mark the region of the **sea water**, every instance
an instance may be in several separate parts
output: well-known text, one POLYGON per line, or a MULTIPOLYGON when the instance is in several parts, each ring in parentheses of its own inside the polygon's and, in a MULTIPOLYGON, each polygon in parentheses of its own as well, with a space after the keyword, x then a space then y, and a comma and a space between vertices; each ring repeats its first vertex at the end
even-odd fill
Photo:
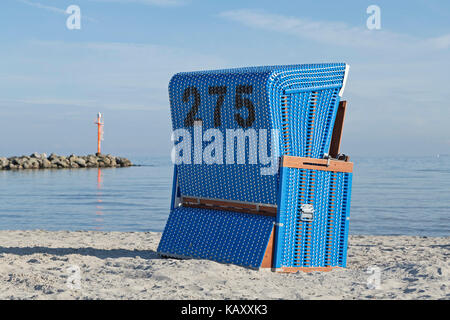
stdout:
MULTIPOLYGON (((169 213, 173 168, 169 157, 129 157, 132 161, 140 166, 124 168, 41 170, 0 171, 0 230, 28 230, 32 229, 55 230, 137 231, 162 231, 169 213)), ((350 221, 350 234, 397 235, 450 236, 450 156, 416 157, 391 157, 375 158, 353 157, 354 167, 350 221)))

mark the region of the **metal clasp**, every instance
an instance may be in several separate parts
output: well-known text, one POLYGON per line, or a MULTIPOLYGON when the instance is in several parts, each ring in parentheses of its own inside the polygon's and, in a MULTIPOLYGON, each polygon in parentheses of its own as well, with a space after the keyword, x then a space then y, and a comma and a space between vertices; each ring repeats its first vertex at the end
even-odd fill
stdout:
POLYGON ((329 154, 325 153, 324 155, 324 159, 327 159, 327 167, 331 166, 330 165, 330 161, 331 157, 329 154))
POLYGON ((313 205, 309 204, 302 204, 301 207, 300 221, 305 221, 309 222, 314 220, 314 209, 313 205))

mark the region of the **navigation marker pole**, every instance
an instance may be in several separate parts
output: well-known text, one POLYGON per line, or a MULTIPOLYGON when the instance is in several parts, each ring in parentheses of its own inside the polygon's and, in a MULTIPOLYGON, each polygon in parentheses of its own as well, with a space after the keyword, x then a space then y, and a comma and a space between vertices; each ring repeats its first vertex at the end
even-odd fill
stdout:
POLYGON ((101 141, 104 140, 103 137, 103 133, 104 133, 103 129, 104 123, 102 120, 102 114, 100 113, 98 113, 97 118, 97 122, 94 123, 98 125, 98 132, 97 151, 97 156, 101 154, 101 141))

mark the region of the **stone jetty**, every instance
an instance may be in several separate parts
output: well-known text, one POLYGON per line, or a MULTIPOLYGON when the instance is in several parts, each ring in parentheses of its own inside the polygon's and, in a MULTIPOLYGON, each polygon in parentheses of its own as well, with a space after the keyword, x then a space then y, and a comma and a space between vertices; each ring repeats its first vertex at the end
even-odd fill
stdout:
POLYGON ((117 157, 107 154, 108 155, 99 154, 83 156, 69 155, 71 156, 62 156, 51 153, 49 157, 44 153, 42 154, 34 153, 29 156, 9 157, 10 158, 0 157, 0 170, 38 169, 53 169, 76 168, 81 168, 126 167, 133 166, 131 161, 122 157, 117 157))

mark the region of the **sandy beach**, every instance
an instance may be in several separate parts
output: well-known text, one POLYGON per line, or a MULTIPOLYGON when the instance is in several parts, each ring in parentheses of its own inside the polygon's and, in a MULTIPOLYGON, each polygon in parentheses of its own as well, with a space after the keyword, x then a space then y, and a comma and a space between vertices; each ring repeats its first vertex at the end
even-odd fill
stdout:
POLYGON ((404 236, 349 236, 348 268, 324 272, 281 274, 265 270, 259 271, 203 260, 182 260, 161 258, 155 253, 161 234, 151 232, 54 232, 37 230, 33 231, 0 231, 0 299, 446 299, 450 299, 450 276, 449 259, 450 237, 440 238, 404 236))

